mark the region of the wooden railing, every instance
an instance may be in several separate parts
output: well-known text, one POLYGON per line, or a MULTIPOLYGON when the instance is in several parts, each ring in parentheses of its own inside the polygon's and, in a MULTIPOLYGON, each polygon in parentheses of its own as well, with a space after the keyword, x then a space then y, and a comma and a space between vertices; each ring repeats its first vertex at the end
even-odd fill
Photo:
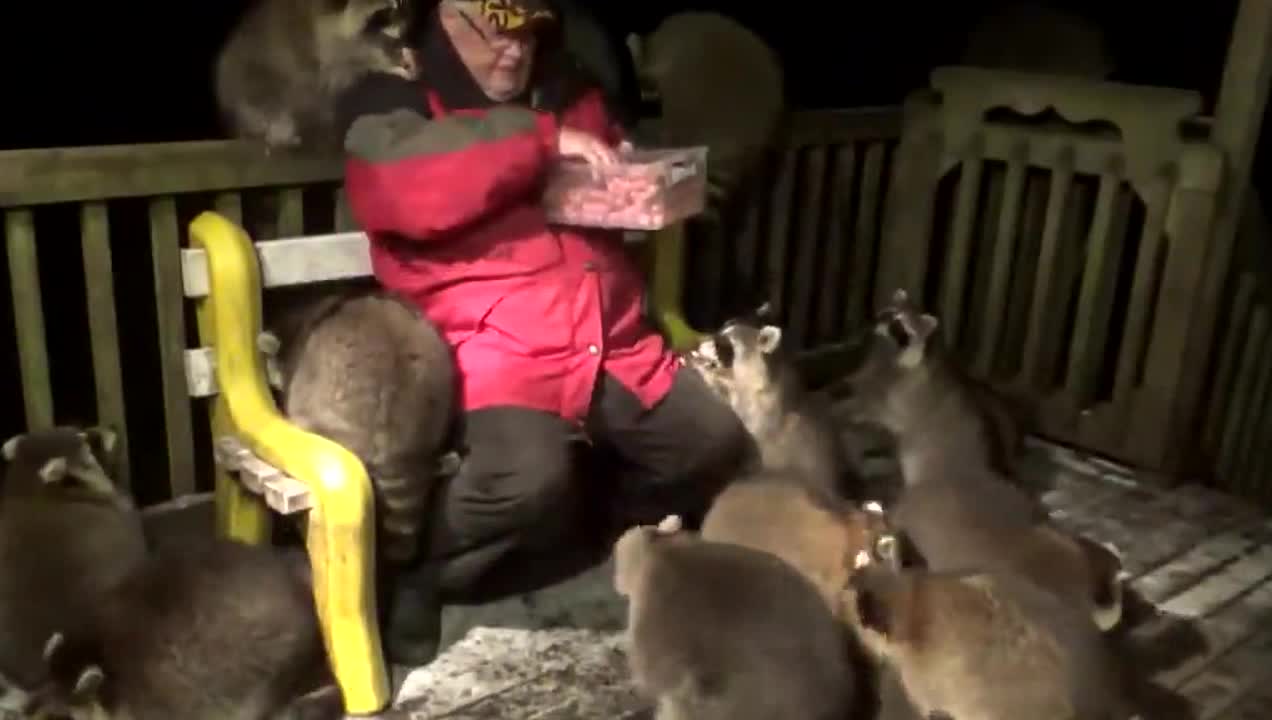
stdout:
MULTIPOLYGON (((179 257, 189 220, 204 209, 216 209, 242 222, 257 239, 351 228, 340 196, 338 159, 283 155, 268 157, 246 143, 214 141, 186 143, 0 152, 0 200, 13 306, 0 296, 0 323, 12 316, 18 363, 6 367, 0 357, 0 381, 21 391, 0 396, 30 428, 100 419, 119 428, 127 460, 123 474, 144 506, 210 488, 212 460, 205 413, 187 394, 183 352, 193 342, 194 318, 182 295, 179 257)), ((734 283, 731 267, 744 268, 744 279, 774 284, 786 319, 805 347, 839 338, 866 312, 868 284, 878 239, 878 220, 890 152, 900 131, 897 108, 792 114, 772 189, 737 236, 716 231, 689 241, 688 307, 694 318, 709 326, 721 306, 720 295, 734 283)))

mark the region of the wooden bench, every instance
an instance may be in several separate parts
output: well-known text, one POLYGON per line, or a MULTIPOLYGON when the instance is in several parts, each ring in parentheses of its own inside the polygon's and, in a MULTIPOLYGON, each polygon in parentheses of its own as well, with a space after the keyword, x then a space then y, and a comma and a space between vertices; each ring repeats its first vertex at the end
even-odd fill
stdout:
MULTIPOLYGON (((367 237, 359 232, 297 237, 254 243, 240 226, 216 212, 204 212, 190 223, 191 248, 182 251, 183 294, 196 303, 200 346, 186 351, 187 384, 192 397, 212 398, 211 423, 217 465, 215 498, 218 535, 253 544, 269 543, 272 515, 302 513, 305 540, 312 567, 314 598, 332 668, 349 714, 370 714, 382 710, 391 700, 377 623, 374 582, 374 502, 369 477, 359 459, 340 445, 295 427, 282 416, 268 388, 269 364, 257 345, 261 331, 263 290, 371 276, 367 237)), ((677 348, 690 346, 700 335, 685 323, 679 304, 683 267, 683 229, 675 227, 654 233, 644 258, 651 282, 649 311, 677 348)), ((627 242, 643 242, 645 233, 627 234, 627 242)))

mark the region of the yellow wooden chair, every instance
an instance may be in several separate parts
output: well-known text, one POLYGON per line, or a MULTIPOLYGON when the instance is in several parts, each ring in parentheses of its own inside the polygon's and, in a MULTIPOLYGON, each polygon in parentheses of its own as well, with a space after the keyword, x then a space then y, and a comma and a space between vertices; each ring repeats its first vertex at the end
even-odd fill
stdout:
MULTIPOLYGON (((374 581, 374 501, 368 473, 356 456, 337 444, 292 425, 280 414, 267 385, 266 365, 256 343, 261 330, 263 284, 259 251, 242 227, 216 212, 203 212, 190 225, 192 250, 206 269, 206 288, 196 294, 200 340, 211 356, 208 373, 217 387, 212 412, 213 436, 221 450, 216 489, 217 533, 252 545, 269 542, 273 512, 308 511, 304 519, 306 544, 312 567, 314 597, 331 665, 349 714, 370 714, 382 710, 391 701, 378 630, 374 581), (237 479, 226 470, 252 470, 237 479)), ((683 225, 656 232, 644 258, 651 278, 651 312, 677 348, 694 345, 700 334, 687 325, 680 308, 683 267, 683 225)), ((331 279, 330 275, 278 283, 292 285, 331 279)), ((345 277, 369 273, 369 264, 341 274, 345 277)), ((347 250, 351 234, 312 238, 340 238, 347 250)))

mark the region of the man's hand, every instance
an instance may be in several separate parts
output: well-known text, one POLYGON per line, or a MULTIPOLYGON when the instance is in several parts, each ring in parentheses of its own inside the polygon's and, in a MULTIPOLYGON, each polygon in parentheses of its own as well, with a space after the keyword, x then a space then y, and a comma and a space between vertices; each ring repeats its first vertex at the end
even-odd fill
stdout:
POLYGON ((618 161, 618 153, 601 140, 585 132, 572 128, 564 127, 559 130, 558 143, 558 153, 563 156, 583 158, 594 170, 604 167, 615 165, 618 161))

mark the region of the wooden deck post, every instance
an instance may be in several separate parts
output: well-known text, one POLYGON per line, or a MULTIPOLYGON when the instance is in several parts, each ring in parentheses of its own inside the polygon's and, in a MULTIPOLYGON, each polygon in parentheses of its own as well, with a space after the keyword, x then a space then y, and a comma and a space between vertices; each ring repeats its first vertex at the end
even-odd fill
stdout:
MULTIPOLYGON (((1178 418, 1191 426, 1180 428, 1182 438, 1193 432, 1202 420, 1194 410, 1216 354, 1212 350, 1218 342, 1215 332, 1221 289, 1228 280, 1237 232, 1250 188, 1253 162, 1272 83, 1272 0, 1241 0, 1235 16, 1216 106, 1210 140, 1224 152, 1225 176, 1206 259, 1199 320, 1190 331, 1187 362, 1196 370, 1181 383, 1178 393, 1178 418)), ((1196 472, 1214 472, 1205 458, 1197 457, 1190 469, 1196 472)))

